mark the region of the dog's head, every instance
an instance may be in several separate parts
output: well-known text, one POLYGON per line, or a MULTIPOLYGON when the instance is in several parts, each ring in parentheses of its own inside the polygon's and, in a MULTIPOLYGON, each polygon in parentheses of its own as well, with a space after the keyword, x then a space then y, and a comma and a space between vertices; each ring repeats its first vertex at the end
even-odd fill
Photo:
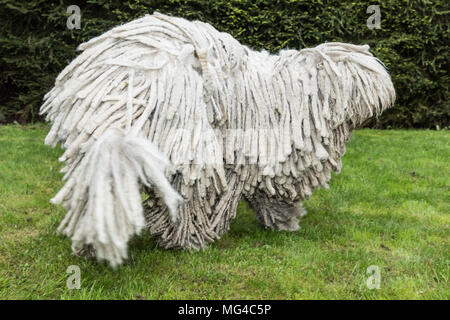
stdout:
POLYGON ((393 84, 384 64, 370 53, 368 44, 362 46, 343 43, 325 43, 313 48, 300 50, 296 60, 302 80, 304 93, 308 95, 309 90, 313 95, 316 91, 318 101, 317 105, 322 109, 322 114, 324 118, 331 121, 333 127, 347 121, 353 127, 359 127, 373 117, 378 116, 386 109, 394 104, 395 98, 395 92, 393 84))

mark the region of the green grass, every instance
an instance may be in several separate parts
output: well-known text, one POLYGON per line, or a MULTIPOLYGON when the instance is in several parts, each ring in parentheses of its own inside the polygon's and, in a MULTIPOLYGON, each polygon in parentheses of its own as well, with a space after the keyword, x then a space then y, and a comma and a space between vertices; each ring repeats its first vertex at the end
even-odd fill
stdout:
POLYGON ((71 256, 70 240, 54 232, 64 215, 63 209, 50 204, 49 200, 62 185, 57 158, 62 152, 42 144, 48 130, 47 126, 40 124, 31 126, 8 125, 0 127, 0 299, 260 299, 450 299, 449 285, 450 159, 450 131, 397 131, 359 130, 348 144, 342 173, 332 179, 330 190, 319 190, 304 204, 309 213, 301 222, 301 230, 293 233, 264 230, 259 226, 247 204, 242 202, 229 233, 204 251, 192 252, 159 249, 151 237, 145 234, 132 240, 129 261, 115 272, 105 264, 71 256), (81 270, 81 290, 69 290, 66 285, 68 265, 78 265, 81 270), (379 266, 381 274, 380 289, 369 290, 366 285, 366 268, 371 265, 379 266))

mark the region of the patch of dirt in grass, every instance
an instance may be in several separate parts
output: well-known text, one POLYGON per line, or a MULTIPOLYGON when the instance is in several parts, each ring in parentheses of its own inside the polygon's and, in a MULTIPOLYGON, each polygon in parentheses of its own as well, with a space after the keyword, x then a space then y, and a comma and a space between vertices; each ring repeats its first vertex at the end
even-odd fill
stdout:
POLYGON ((7 247, 9 242, 14 244, 27 242, 32 239, 36 238, 42 234, 41 231, 35 229, 27 228, 11 228, 7 230, 3 230, 1 235, 0 238, 0 243, 2 247, 7 247))
POLYGON ((226 238, 218 241, 216 246, 220 249, 230 249, 236 247, 235 241, 231 238, 226 238))

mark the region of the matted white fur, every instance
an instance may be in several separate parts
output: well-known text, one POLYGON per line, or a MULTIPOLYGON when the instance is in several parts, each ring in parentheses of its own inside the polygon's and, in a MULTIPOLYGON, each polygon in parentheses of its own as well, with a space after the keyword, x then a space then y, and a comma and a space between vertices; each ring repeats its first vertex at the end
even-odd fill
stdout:
POLYGON ((66 162, 65 168, 67 183, 56 197, 56 202, 63 202, 69 211, 59 230, 72 237, 74 251, 87 244, 93 244, 99 257, 118 265, 126 256, 126 243, 133 234, 138 233, 144 224, 139 187, 144 184, 150 196, 144 205, 147 227, 163 247, 202 248, 206 243, 217 239, 228 230, 239 200, 245 196, 263 225, 279 230, 298 230, 298 218, 305 214, 300 202, 321 186, 327 188, 332 170, 339 172, 346 142, 352 130, 368 118, 378 115, 395 101, 395 90, 383 64, 369 52, 369 47, 342 43, 326 43, 313 48, 299 50, 283 50, 277 55, 254 51, 236 41, 228 34, 219 32, 210 25, 155 13, 117 27, 81 45, 83 52, 63 70, 56 80, 55 86, 46 96, 41 111, 53 125, 45 141, 54 147, 59 141, 66 150, 60 160, 66 162), (183 196, 185 202, 180 206, 180 199, 174 189, 183 196), (151 182, 157 188, 156 194, 150 186, 151 182))
POLYGON ((74 252, 81 250, 86 244, 90 244, 94 248, 98 258, 108 260, 113 267, 122 263, 123 259, 127 258, 127 243, 130 237, 139 233, 145 226, 139 182, 148 187, 154 186, 162 196, 169 210, 172 221, 176 222, 178 206, 182 201, 181 196, 174 190, 164 175, 171 167, 170 161, 155 148, 149 141, 139 137, 127 135, 120 129, 111 129, 106 132, 86 150, 84 155, 79 164, 65 176, 67 183, 51 201, 56 204, 62 203, 68 213, 60 225, 58 231, 72 238, 74 252))

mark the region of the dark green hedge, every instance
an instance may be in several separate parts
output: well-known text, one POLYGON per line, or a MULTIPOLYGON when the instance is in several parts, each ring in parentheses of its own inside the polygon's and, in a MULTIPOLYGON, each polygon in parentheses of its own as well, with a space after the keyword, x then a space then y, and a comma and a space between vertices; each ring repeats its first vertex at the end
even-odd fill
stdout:
POLYGON ((370 45, 374 54, 386 63, 391 73, 398 97, 396 107, 387 112, 372 126, 383 127, 445 127, 450 125, 449 81, 449 1, 404 1, 396 0, 363 2, 328 0, 301 0, 281 1, 259 0, 222 0, 212 1, 186 0, 122 1, 118 0, 60 1, 32 0, 28 1, 0 0, 0 68, 0 123, 15 120, 22 122, 39 120, 38 111, 44 93, 50 89, 56 76, 77 54, 75 50, 78 44, 100 34, 116 25, 155 11, 208 22, 220 30, 228 32, 244 44, 256 49, 262 48, 275 52, 283 48, 301 48, 327 41, 341 41, 370 45), (67 6, 77 4, 82 10, 81 30, 67 30, 67 6), (365 24, 369 15, 365 12, 369 4, 378 4, 381 9, 381 29, 370 30, 365 24))

